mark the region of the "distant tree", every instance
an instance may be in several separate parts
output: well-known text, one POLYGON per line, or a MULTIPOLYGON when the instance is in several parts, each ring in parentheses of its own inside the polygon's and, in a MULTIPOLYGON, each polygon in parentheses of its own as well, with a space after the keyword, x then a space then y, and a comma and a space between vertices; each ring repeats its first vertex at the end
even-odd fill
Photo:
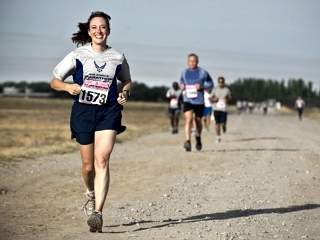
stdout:
POLYGON ((307 83, 302 79, 289 79, 286 84, 284 80, 279 81, 270 79, 264 80, 265 79, 245 78, 243 79, 239 79, 234 82, 230 85, 233 95, 234 101, 239 100, 237 99, 243 100, 259 102, 269 99, 274 99, 283 103, 284 104, 291 106, 294 104, 295 99, 299 96, 305 99, 308 104, 315 106, 320 106, 320 97, 319 93, 313 90, 313 85, 311 81, 307 83))
POLYGON ((131 93, 132 92, 130 99, 136 101, 152 101, 154 102, 165 101, 166 98, 165 95, 168 88, 164 86, 150 87, 143 83, 135 82, 134 83, 133 81, 131 93))
MULTIPOLYGON (((244 100, 257 102, 261 102, 268 99, 274 99, 286 105, 291 106, 294 104, 295 99, 299 96, 305 99, 308 105, 320 107, 320 92, 314 90, 312 82, 306 82, 302 79, 289 79, 286 83, 285 79, 280 81, 270 79, 254 78, 240 78, 229 85, 233 96, 233 103, 237 100, 244 100)), ((143 83, 133 82, 131 94, 131 100, 136 101, 151 101, 155 102, 166 101, 165 94, 169 87, 163 86, 157 86, 151 87, 143 83)), ((18 82, 7 81, 0 84, 0 91, 2 92, 4 87, 17 87, 21 93, 26 87, 30 88, 34 92, 39 92, 52 93, 52 96, 56 98, 72 98, 68 93, 53 91, 50 87, 48 82, 33 82, 29 83, 24 81, 18 82)))
POLYGON ((29 84, 28 83, 28 87, 34 92, 51 92, 51 89, 48 83, 46 82, 33 82, 29 84))

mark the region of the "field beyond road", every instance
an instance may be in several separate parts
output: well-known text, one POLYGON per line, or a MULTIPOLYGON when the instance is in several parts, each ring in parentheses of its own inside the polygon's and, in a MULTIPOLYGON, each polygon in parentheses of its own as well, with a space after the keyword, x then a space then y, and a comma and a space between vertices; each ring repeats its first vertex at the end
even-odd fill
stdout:
MULTIPOLYGON (((173 239, 244 240, 297 239, 320 240, 320 125, 318 120, 307 118, 300 122, 291 111, 283 113, 272 113, 267 116, 259 114, 230 114, 227 133, 220 144, 215 143, 214 133, 204 131, 203 141, 204 151, 187 153, 182 149, 183 133, 173 135, 158 128, 154 131, 148 131, 143 134, 128 131, 115 147, 111 160, 111 183, 109 196, 105 205, 103 234, 89 234, 81 207, 85 201, 83 185, 80 174, 80 161, 78 152, 41 155, 37 158, 0 165, 0 239, 20 240, 47 239, 73 239, 77 240, 92 239, 137 239, 141 240, 160 239, 173 239), (134 134, 131 138, 127 134, 134 134)), ((132 110, 132 116, 127 117, 129 127, 142 128, 140 124, 156 114, 146 106, 156 106, 164 110, 166 106, 134 104, 127 108, 132 110), (147 113, 145 119, 139 115, 147 113)), ((156 119, 156 123, 168 130, 163 110, 158 112, 164 118, 156 119)), ((50 111, 57 113, 64 103, 58 101, 50 111)), ((56 122, 63 121, 58 115, 56 122)), ((18 104, 14 111, 19 112, 18 104)), ((38 105, 40 113, 42 107, 38 105)), ((66 125, 65 134, 68 130, 66 125)))
MULTIPOLYGON (((50 154, 73 152, 77 149, 77 144, 70 140, 69 122, 72 100, 42 99, 7 98, 1 97, 0 102, 0 163, 9 160, 13 160, 38 157, 50 154)), ((125 107, 123 122, 128 128, 126 133, 118 137, 118 142, 124 142, 150 131, 161 131, 168 128, 168 121, 166 115, 166 104, 130 102, 125 107)))

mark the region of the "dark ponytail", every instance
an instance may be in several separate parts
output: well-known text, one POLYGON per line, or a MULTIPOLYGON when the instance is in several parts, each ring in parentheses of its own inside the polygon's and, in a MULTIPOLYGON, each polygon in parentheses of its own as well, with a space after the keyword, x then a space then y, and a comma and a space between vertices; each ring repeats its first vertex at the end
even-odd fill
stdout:
POLYGON ((90 22, 94 17, 101 17, 105 19, 109 33, 110 31, 110 25, 109 21, 111 20, 111 17, 107 14, 103 12, 99 11, 95 11, 97 12, 92 12, 90 16, 87 21, 88 22, 81 23, 83 22, 78 23, 78 28, 79 28, 78 32, 74 33, 73 34, 71 40, 72 38, 72 42, 77 44, 78 45, 84 45, 92 41, 91 38, 88 33, 90 22))

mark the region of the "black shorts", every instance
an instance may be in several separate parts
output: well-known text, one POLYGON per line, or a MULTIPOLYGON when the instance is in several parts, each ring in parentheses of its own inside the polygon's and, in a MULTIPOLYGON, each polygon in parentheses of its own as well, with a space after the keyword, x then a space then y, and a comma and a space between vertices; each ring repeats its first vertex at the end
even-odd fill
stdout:
POLYGON ((168 111, 170 115, 176 115, 180 114, 180 110, 181 112, 180 108, 168 108, 168 111))
POLYGON ((192 104, 188 102, 184 102, 183 105, 183 111, 185 112, 189 111, 193 111, 194 112, 196 117, 198 117, 202 118, 203 116, 204 105, 192 104))
POLYGON ((72 140, 74 137, 78 143, 84 145, 90 144, 94 142, 94 136, 96 131, 103 130, 113 130, 118 131, 121 126, 122 113, 121 112, 123 108, 120 104, 117 103, 101 105, 93 105, 74 102, 72 108, 70 120, 71 136, 72 140))
POLYGON ((214 111, 214 116, 216 124, 223 124, 227 122, 227 112, 221 111, 214 111))
POLYGON ((299 116, 300 114, 301 116, 303 112, 303 108, 297 108, 299 116))

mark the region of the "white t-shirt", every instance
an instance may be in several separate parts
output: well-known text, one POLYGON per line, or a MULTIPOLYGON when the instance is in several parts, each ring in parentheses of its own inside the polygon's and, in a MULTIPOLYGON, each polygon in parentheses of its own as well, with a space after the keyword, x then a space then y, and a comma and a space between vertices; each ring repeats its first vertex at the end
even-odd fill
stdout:
POLYGON ((205 91, 204 92, 204 103, 205 107, 212 107, 212 104, 210 100, 211 96, 211 94, 209 92, 205 91))
POLYGON ((79 95, 75 97, 75 100, 87 104, 91 104, 100 105, 117 101, 117 80, 124 81, 131 79, 129 67, 124 55, 109 47, 103 53, 98 53, 93 50, 90 44, 87 44, 76 49, 71 52, 54 68, 53 73, 54 77, 63 80, 72 75, 73 77, 73 81, 81 86, 81 91, 79 95))
POLYGON ((172 88, 167 91, 166 96, 169 100, 169 108, 175 109, 179 108, 179 99, 181 95, 182 91, 180 89, 176 90, 172 88))
POLYGON ((228 95, 230 98, 231 94, 231 90, 230 92, 229 88, 225 87, 223 88, 218 87, 214 88, 211 94, 211 96, 218 98, 218 103, 217 101, 214 105, 214 110, 221 111, 227 111, 227 99, 228 95))
POLYGON ((305 104, 305 102, 301 99, 297 99, 296 102, 296 107, 299 108, 303 108, 305 104))

